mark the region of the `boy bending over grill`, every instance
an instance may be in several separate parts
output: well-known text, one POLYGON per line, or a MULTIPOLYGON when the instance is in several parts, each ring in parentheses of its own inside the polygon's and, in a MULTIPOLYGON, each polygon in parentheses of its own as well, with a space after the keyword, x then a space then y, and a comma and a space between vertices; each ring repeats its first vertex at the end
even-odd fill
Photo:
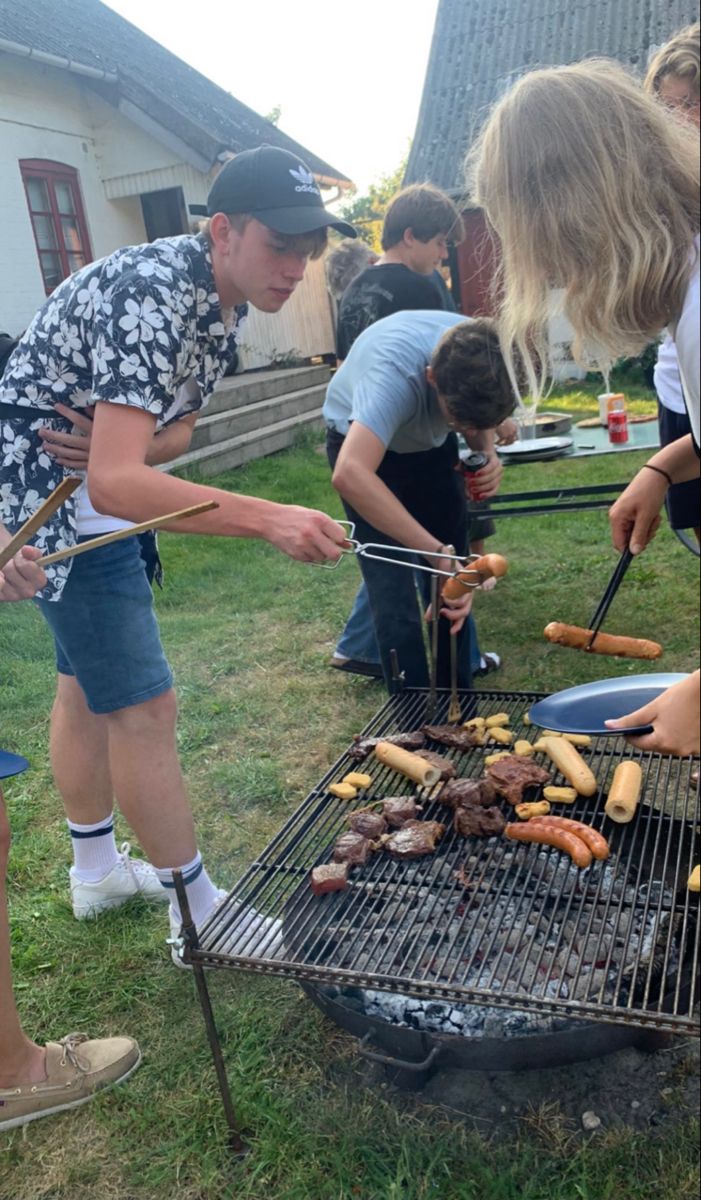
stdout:
MULTIPOLYGON (((472 449, 486 451, 490 460, 479 476, 485 499, 496 494, 503 469, 494 450, 494 429, 514 411, 514 392, 501 357, 498 336, 492 322, 442 311, 421 310, 396 313, 372 325, 359 336, 329 386, 324 407, 327 430, 327 452, 333 471, 332 481, 361 542, 381 542, 414 549, 432 566, 446 569, 447 563, 429 556, 451 544, 459 556, 468 552, 466 490, 458 464, 458 432, 472 449)), ((369 596, 385 681, 392 691, 392 649, 409 687, 426 687, 429 683, 421 614, 417 605, 412 571, 362 556, 359 562, 369 596)), ((438 686, 449 687, 449 636, 458 637, 458 680, 460 687, 471 687, 466 621, 472 598, 468 591, 459 601, 445 601, 439 626, 438 686)))

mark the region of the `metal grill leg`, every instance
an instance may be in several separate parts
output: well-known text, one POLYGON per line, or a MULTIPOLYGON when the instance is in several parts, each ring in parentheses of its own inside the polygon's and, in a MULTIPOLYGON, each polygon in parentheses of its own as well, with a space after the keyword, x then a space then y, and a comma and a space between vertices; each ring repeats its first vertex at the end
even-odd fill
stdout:
MULTIPOLYGON (((250 1147, 243 1141, 237 1124, 234 1107, 209 992, 206 981, 204 968, 201 963, 195 961, 188 964, 192 967, 216 1075, 229 1131, 228 1136, 229 1147, 236 1158, 242 1159, 250 1152, 250 1147)), ((190 911, 186 888, 180 870, 174 870, 173 875, 176 893, 182 917, 182 934, 184 945, 184 961, 189 962, 189 951, 197 949, 199 945, 197 931, 190 911)))

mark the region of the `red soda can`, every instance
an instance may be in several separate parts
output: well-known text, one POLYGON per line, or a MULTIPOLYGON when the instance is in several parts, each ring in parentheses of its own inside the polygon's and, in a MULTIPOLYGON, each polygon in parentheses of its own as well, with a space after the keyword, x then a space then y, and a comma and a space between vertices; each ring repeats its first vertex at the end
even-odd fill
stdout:
POLYGON ((480 500, 480 484, 478 479, 476 479, 476 473, 483 469, 488 464, 489 460, 488 456, 482 452, 466 452, 464 451, 460 453, 460 463, 463 474, 467 482, 469 498, 472 500, 480 500))
POLYGON ((611 444, 623 444, 627 443, 629 439, 627 415, 625 410, 609 411, 608 420, 608 428, 609 440, 611 444))

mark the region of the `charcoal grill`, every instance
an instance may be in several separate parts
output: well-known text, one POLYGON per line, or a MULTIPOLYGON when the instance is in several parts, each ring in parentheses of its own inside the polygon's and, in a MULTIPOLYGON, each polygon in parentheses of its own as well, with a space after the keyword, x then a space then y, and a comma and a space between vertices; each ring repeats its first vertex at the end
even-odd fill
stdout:
MULTIPOLYGON (((446 808, 430 800, 422 818, 443 820, 448 827, 435 855, 405 863, 377 853, 363 868, 352 871, 348 890, 316 898, 309 888, 310 868, 328 860, 350 809, 384 796, 413 792, 414 786, 371 757, 364 768, 348 752, 341 756, 240 879, 211 920, 197 931, 191 921, 182 880, 175 879, 184 916, 182 958, 192 964, 235 1150, 242 1153, 203 969, 223 967, 294 979, 304 985, 354 986, 416 997, 537 1012, 564 1018, 698 1036, 697 993, 699 896, 687 892, 686 881, 698 859, 699 786, 691 781, 695 761, 634 751, 618 738, 596 738, 586 756, 600 786, 597 797, 579 798, 567 813, 605 832, 611 848, 611 859, 578 873, 556 849, 514 844, 502 838, 463 839, 451 832, 446 808), (635 758, 643 769, 643 796, 634 822, 615 826, 603 814, 607 785, 621 757, 635 758), (360 802, 341 801, 326 790, 352 769, 368 770, 374 782, 360 802), (241 914, 248 905, 282 923, 282 944, 271 949, 269 928, 242 929, 241 914), (589 988, 591 930, 603 919, 610 934, 595 959, 598 971, 589 988), (505 912, 520 931, 508 942, 498 937, 505 912), (568 962, 569 987, 563 992, 556 963, 568 962), (536 917, 543 932, 542 945, 528 946, 536 917), (646 949, 632 942, 634 928, 648 931, 646 949), (470 931, 482 920, 491 930, 476 942, 470 931), (525 980, 526 949, 538 983, 525 980)), ((421 728, 430 696, 426 689, 406 689, 390 697, 362 733, 374 737, 421 728)), ((541 693, 484 691, 460 693, 463 718, 506 711, 515 730, 541 693)), ((484 750, 453 751, 426 743, 453 761, 460 777, 475 778, 483 773, 484 750)), ((434 723, 445 722, 451 693, 440 691, 434 723)), ((518 734, 535 740, 538 731, 525 725, 518 734)))

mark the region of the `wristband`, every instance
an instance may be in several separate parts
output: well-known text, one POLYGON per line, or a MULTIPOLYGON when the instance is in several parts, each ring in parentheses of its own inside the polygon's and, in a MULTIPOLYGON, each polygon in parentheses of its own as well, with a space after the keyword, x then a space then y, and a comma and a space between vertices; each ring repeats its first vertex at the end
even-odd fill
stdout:
POLYGON ((673 486, 673 482, 672 478, 667 471, 663 469, 648 463, 644 465, 643 469, 649 469, 660 475, 666 479, 669 487, 673 486))

